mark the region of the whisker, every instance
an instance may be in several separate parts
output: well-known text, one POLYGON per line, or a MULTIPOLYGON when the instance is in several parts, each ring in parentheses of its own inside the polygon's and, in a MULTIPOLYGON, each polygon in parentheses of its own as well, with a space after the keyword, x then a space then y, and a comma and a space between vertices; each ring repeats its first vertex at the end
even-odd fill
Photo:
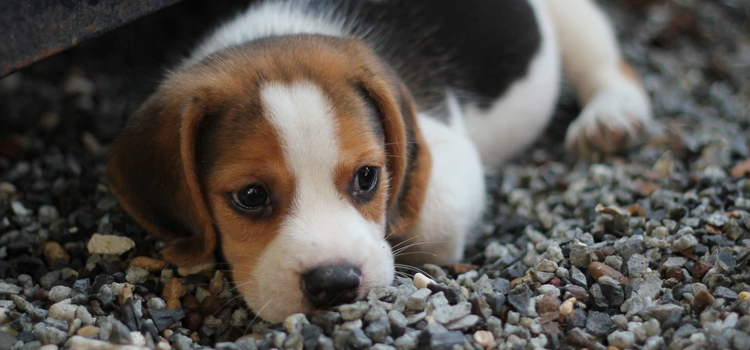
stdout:
POLYGON ((393 251, 394 256, 404 251, 409 248, 416 246, 428 244, 430 244, 449 243, 451 241, 444 240, 446 241, 430 241, 418 242, 412 243, 406 246, 405 246, 393 251))
POLYGON ((408 243, 410 241, 420 238, 419 236, 415 236, 410 238, 409 238, 402 241, 396 244, 391 247, 393 251, 394 250, 397 249, 404 244, 408 243))
POLYGON ((418 252, 409 252, 403 253, 396 255, 394 255, 394 257, 398 257, 407 255, 416 254, 425 254, 430 255, 436 257, 438 257, 438 255, 434 253, 428 252, 422 252, 416 251, 418 252))
POLYGON ((391 231, 386 237, 386 239, 400 231, 403 228, 409 225, 414 223, 416 221, 410 221, 408 222, 404 222, 396 228, 391 231))
POLYGON ((434 280, 434 278, 428 273, 422 269, 419 268, 414 266, 402 264, 395 264, 395 267, 398 268, 403 269, 410 270, 421 273, 434 280))
POLYGON ((255 311, 255 316, 252 321, 250 321, 244 331, 244 334, 246 334, 248 329, 253 325, 258 318, 260 313, 274 300, 272 299, 271 299, 256 313, 255 311))

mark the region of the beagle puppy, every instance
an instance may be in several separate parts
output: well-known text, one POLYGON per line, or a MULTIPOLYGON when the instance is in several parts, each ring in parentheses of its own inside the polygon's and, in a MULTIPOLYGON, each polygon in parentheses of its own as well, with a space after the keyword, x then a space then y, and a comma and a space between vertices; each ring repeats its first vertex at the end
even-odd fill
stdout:
POLYGON ((255 313, 270 322, 279 322, 292 313, 305 313, 364 297, 373 287, 390 285, 394 278, 394 258, 412 264, 458 262, 462 257, 464 244, 483 213, 485 192, 484 175, 531 144, 544 129, 554 110, 563 73, 573 83, 583 110, 567 131, 567 148, 578 154, 621 151, 635 144, 651 116, 649 99, 634 70, 624 61, 611 26, 592 0, 310 0, 272 0, 258 3, 212 32, 180 66, 170 72, 158 89, 134 114, 112 148, 107 173, 112 190, 125 210, 149 232, 169 242, 162 256, 176 265, 188 267, 210 262, 217 251, 227 261, 240 294, 255 313))

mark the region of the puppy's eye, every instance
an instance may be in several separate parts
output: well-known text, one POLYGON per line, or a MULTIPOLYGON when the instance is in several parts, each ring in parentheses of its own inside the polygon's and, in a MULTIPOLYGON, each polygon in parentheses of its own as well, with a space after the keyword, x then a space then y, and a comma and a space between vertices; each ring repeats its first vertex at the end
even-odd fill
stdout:
POLYGON ((372 197, 378 181, 379 173, 379 168, 371 166, 366 166, 359 169, 355 174, 352 185, 352 195, 356 198, 363 201, 369 201, 372 197))
POLYGON ((262 185, 251 185, 242 190, 233 194, 232 200, 235 205, 243 210, 252 211, 259 209, 266 205, 270 202, 269 196, 267 190, 262 185))

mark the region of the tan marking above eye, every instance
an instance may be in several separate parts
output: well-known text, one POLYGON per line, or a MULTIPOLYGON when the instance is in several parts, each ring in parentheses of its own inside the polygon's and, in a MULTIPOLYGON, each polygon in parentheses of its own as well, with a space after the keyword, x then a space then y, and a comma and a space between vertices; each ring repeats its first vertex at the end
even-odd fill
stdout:
POLYGON ((337 125, 340 148, 339 155, 339 162, 334 175, 336 185, 343 198, 347 198, 354 206, 369 222, 381 222, 384 215, 386 198, 388 191, 388 178, 385 151, 383 143, 379 138, 378 133, 372 126, 365 103, 355 89, 351 86, 346 94, 342 94, 332 97, 337 125), (358 170, 365 166, 378 167, 380 172, 374 195, 371 200, 363 203, 353 200, 350 193, 352 180, 358 170))

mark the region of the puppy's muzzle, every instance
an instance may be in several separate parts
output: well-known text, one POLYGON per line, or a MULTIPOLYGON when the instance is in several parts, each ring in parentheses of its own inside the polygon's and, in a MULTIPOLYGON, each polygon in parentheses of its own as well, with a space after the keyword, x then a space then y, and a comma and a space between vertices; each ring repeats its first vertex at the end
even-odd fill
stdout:
POLYGON ((351 265, 341 265, 329 267, 320 267, 307 272, 301 275, 303 289, 308 300, 314 307, 320 308, 352 302, 357 298, 357 291, 361 283, 362 277, 361 271, 358 267, 351 265))

